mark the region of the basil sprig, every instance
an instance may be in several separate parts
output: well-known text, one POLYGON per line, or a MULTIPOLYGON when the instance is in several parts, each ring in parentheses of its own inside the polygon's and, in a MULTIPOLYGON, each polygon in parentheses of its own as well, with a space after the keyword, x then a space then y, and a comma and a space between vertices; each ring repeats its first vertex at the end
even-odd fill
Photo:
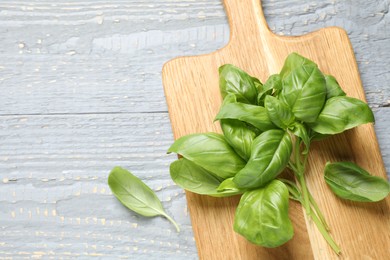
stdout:
MULTIPOLYGON (((368 105, 360 100, 347 96, 333 76, 323 74, 314 62, 296 53, 292 53, 287 58, 279 74, 274 74, 263 84, 256 78, 230 64, 224 65, 219 69, 220 89, 223 100, 220 110, 215 119, 220 121, 223 134, 208 133, 185 136, 179 139, 169 148, 169 152, 175 152, 184 157, 173 163, 170 169, 172 179, 181 187, 195 193, 217 197, 222 197, 243 194, 237 209, 234 222, 234 230, 255 244, 267 247, 278 247, 293 237, 293 229, 288 214, 288 198, 299 201, 333 250, 339 255, 340 249, 329 233, 329 228, 321 211, 307 188, 304 173, 311 142, 339 133, 360 125, 374 122, 374 116, 368 105), (297 183, 278 177, 286 168, 294 174, 297 183)), ((339 197, 356 201, 378 201, 385 198, 389 192, 389 185, 387 181, 371 175, 353 163, 349 162, 329 164, 325 167, 325 179, 331 190, 339 197)))
MULTIPOLYGON (((216 197, 224 197, 242 194, 234 219, 234 230, 252 243, 266 247, 276 247, 282 245, 293 237, 294 232, 288 213, 288 203, 290 198, 302 204, 306 212, 335 253, 340 254, 340 248, 330 235, 329 228, 319 207, 307 187, 305 179, 305 170, 311 142, 345 131, 363 124, 374 122, 374 116, 369 106, 361 100, 347 96, 333 76, 323 74, 314 62, 296 53, 292 53, 287 58, 279 74, 271 75, 263 85, 258 79, 231 64, 224 65, 219 68, 220 90, 223 101, 215 120, 220 122, 223 134, 211 133, 201 133, 183 136, 174 142, 167 152, 180 154, 181 158, 171 164, 170 173, 172 180, 179 186, 194 193, 216 197), (278 177, 286 169, 295 176, 296 182, 278 177)), ((340 198, 361 202, 374 202, 382 200, 388 196, 390 189, 388 181, 372 175, 352 162, 326 163, 324 179, 332 191, 340 198)), ((170 220, 179 231, 178 226, 165 212, 155 193, 139 179, 123 168, 115 167, 109 176, 108 183, 115 196, 128 208, 144 216, 163 216, 170 220)))

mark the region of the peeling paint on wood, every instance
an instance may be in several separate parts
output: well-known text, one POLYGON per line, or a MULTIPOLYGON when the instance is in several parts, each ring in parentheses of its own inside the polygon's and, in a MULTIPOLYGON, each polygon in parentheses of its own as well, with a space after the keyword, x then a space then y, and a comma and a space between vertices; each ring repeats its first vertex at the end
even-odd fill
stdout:
MULTIPOLYGON (((161 66, 175 56, 207 53, 222 47, 229 41, 229 30, 222 4, 219 0, 160 0, 147 3, 129 0, 99 1, 14 1, 4 0, 0 5, 0 258, 61 258, 97 256, 101 258, 124 257, 142 259, 198 259, 183 191, 173 184, 169 177, 168 168, 174 157, 165 153, 173 139, 161 81, 161 66), (180 223, 182 231, 179 235, 164 218, 146 219, 128 211, 114 199, 106 183, 107 174, 114 165, 125 166, 154 189, 169 213, 180 223)), ((286 35, 299 35, 328 26, 341 26, 348 32, 355 52, 368 101, 376 116, 376 131, 388 173, 390 168, 390 145, 388 135, 390 65, 390 31, 389 0, 335 1, 263 0, 264 11, 270 27, 275 33, 286 35)))

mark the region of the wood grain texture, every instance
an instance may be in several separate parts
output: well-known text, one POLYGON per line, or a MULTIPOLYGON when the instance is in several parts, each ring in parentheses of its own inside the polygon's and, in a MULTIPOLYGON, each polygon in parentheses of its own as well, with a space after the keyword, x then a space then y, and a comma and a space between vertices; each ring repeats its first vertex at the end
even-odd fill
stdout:
MULTIPOLYGON (((220 131, 218 124, 213 122, 221 103, 221 97, 219 93, 218 68, 224 64, 233 64, 264 81, 268 76, 279 72, 288 54, 296 52, 315 61, 324 73, 334 75, 348 95, 363 100, 365 96, 351 44, 345 31, 338 27, 325 28, 303 36, 289 37, 277 36, 270 31, 264 18, 262 7, 258 0, 246 0, 240 1, 224 0, 231 30, 230 40, 226 47, 207 55, 177 58, 165 64, 163 71, 163 80, 174 136, 178 138, 184 135, 201 132, 220 131)), ((347 203, 336 198, 332 194, 323 180, 323 167, 327 161, 354 161, 377 176, 387 177, 373 125, 365 125, 330 139, 322 144, 316 144, 308 161, 308 185, 329 222, 333 235, 342 248, 342 258, 349 259, 370 258, 379 260, 388 256, 390 245, 390 197, 380 203, 367 204, 347 203)), ((245 241, 231 230, 237 199, 228 199, 218 202, 213 198, 186 193, 199 254, 201 259, 220 259, 228 256, 234 259, 302 259, 306 258, 327 259, 339 258, 326 243, 312 222, 305 215, 306 222, 305 226, 302 212, 295 208, 289 211, 294 220, 295 236, 290 243, 273 250, 246 245, 245 241)))
MULTIPOLYGON (((108 1, 102 0, 1 0, 0 8, 0 259, 48 258, 59 259, 96 257, 106 259, 118 258, 143 259, 198 259, 184 193, 169 180, 168 166, 176 157, 164 154, 173 139, 161 79, 161 68, 165 62, 177 56, 209 53, 224 46, 229 41, 229 28, 221 0, 161 0, 151 1, 117 0, 108 1), (181 225, 182 232, 178 235, 165 219, 144 219, 127 211, 113 198, 106 183, 107 173, 115 165, 121 165, 131 170, 154 189, 166 208, 181 225)), ((270 28, 279 35, 300 35, 328 26, 341 26, 347 31, 355 52, 368 102, 374 110, 376 121, 375 127, 387 170, 390 171, 390 139, 388 135, 390 108, 390 86, 385 82, 390 82, 390 29, 389 0, 336 1, 332 0, 263 0, 263 8, 270 28)))

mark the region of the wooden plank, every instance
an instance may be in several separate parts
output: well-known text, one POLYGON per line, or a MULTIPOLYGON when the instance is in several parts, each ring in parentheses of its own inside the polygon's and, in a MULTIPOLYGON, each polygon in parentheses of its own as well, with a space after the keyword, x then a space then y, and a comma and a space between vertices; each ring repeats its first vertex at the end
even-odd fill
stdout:
MULTIPOLYGON (((365 97, 353 51, 346 32, 336 27, 324 29, 301 37, 281 37, 272 33, 267 26, 258 0, 245 0, 241 1, 225 0, 225 4, 231 28, 231 35, 229 44, 221 50, 207 55, 177 58, 165 64, 163 71, 163 79, 171 121, 175 138, 197 132, 219 131, 218 125, 212 122, 218 111, 221 101, 218 82, 218 67, 227 63, 233 64, 264 81, 270 75, 280 71, 286 56, 294 51, 315 61, 325 73, 334 75, 348 95, 364 100, 365 97)), ((330 139, 323 144, 315 145, 312 154, 309 158, 308 175, 308 185, 323 210, 333 230, 332 234, 341 245, 343 257, 355 259, 363 256, 378 259, 387 257, 390 246, 389 232, 390 220, 388 216, 390 209, 390 197, 382 202, 362 206, 356 203, 345 203, 333 196, 322 179, 323 168, 326 161, 353 160, 376 175, 386 177, 386 173, 372 124, 366 125, 330 139), (358 234, 360 239, 354 239, 358 234)), ((205 259, 220 259, 228 255, 234 259, 275 258, 309 258, 311 252, 316 259, 337 259, 336 255, 327 245, 311 221, 306 218, 307 233, 310 240, 304 235, 297 236, 289 243, 270 253, 269 249, 248 246, 231 228, 237 199, 228 199, 221 201, 206 196, 202 197, 191 193, 187 193, 190 211, 200 258, 205 259)), ((305 233, 303 226, 303 214, 298 210, 292 211, 296 233, 305 233)))

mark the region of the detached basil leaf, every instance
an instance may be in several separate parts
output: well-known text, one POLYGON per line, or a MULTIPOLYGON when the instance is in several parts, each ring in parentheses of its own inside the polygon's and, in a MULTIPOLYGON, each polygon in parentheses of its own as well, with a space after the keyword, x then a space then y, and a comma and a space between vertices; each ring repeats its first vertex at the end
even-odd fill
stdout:
POLYGON ((285 129, 289 126, 294 122, 295 118, 289 107, 285 104, 276 98, 268 95, 265 99, 265 107, 267 111, 267 113, 272 122, 273 123, 280 128, 285 129))
POLYGON ((360 125, 367 123, 374 122, 374 117, 372 112, 368 105, 362 101, 354 98, 342 96, 337 96, 339 97, 334 97, 327 100, 325 105, 318 118, 314 123, 310 124, 310 127, 316 132, 323 134, 336 134, 360 125))
POLYGON ((265 132, 258 136, 253 142, 251 156, 245 167, 237 173, 233 180, 239 188, 256 188, 264 185, 275 178, 286 166, 292 152, 292 142, 289 134, 281 130, 277 130, 273 129, 265 132))
POLYGON ((282 88, 282 84, 281 79, 279 74, 274 74, 270 76, 264 84, 261 91, 258 95, 258 105, 263 106, 264 106, 264 100, 267 95, 271 95, 273 92, 275 96, 280 92, 282 88))
POLYGON ((108 184, 111 190, 118 200, 125 206, 131 210, 137 213, 146 217, 151 217, 161 215, 168 219, 176 228, 179 233, 180 229, 174 220, 169 216, 165 212, 160 201, 154 192, 145 184, 138 178, 132 174, 128 171, 120 167, 115 167, 111 172, 108 179, 108 184))
POLYGON ((263 188, 251 191, 245 192, 240 201, 235 215, 234 224, 234 230, 256 245, 272 248, 282 245, 293 237, 293 227, 288 215, 289 193, 288 188, 280 181, 274 180, 263 188))
POLYGON ((230 64, 226 64, 219 68, 220 88, 221 94, 223 98, 228 94, 231 93, 237 97, 237 101, 240 102, 250 104, 256 104, 257 100, 258 90, 262 85, 260 81, 256 78, 252 77, 242 70, 230 64))
POLYGON ((283 78, 283 87, 281 92, 280 99, 290 107, 296 118, 297 118, 305 122, 314 122, 317 118, 324 104, 326 96, 326 86, 325 79, 323 75, 316 65, 303 65, 296 68, 290 72, 287 76, 283 78))
POLYGON ((336 163, 327 163, 325 167, 325 180, 326 182, 334 193, 341 198, 361 202, 374 202, 379 201, 387 197, 390 191, 390 186, 388 181, 378 177, 370 175, 368 172, 351 162, 340 162, 336 163))
POLYGON ((233 176, 244 167, 246 162, 239 156, 235 152, 222 135, 214 133, 207 133, 205 134, 195 134, 184 136, 175 141, 168 151, 169 153, 174 152, 181 155, 187 159, 204 168, 220 178, 225 179, 233 176))
POLYGON ((223 132, 226 140, 233 148, 239 156, 245 160, 248 160, 250 156, 252 143, 256 136, 256 132, 251 130, 246 123, 238 120, 230 119, 223 119, 220 123, 223 132))
POLYGON ((208 171, 192 162, 184 158, 174 161, 170 166, 170 174, 173 181, 179 186, 184 189, 195 193, 204 195, 217 196, 217 189, 221 183, 221 180, 208 171))
POLYGON ((223 105, 220 110, 215 119, 215 120, 228 119, 236 119, 245 122, 254 126, 260 130, 264 131, 275 128, 268 115, 265 108, 260 106, 241 103, 229 103, 223 105))
POLYGON ((333 76, 329 75, 325 75, 326 85, 326 94, 327 92, 326 99, 327 99, 338 96, 345 96, 346 94, 341 88, 337 81, 333 76))

